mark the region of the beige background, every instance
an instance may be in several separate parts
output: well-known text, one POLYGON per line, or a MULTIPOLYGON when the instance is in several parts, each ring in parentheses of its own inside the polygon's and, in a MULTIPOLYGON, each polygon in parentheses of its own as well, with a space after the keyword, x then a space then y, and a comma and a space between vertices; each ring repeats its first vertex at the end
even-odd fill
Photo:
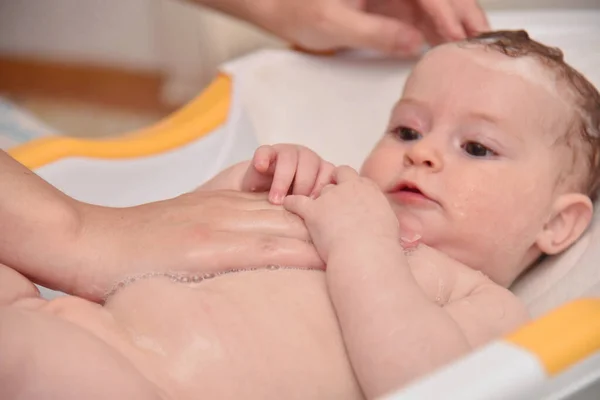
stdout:
MULTIPOLYGON (((81 62, 140 70, 162 71, 168 77, 163 92, 164 99, 173 104, 181 104, 199 92, 213 77, 217 66, 230 59, 252 51, 259 47, 277 44, 276 40, 254 28, 181 0, 54 0, 50 1, 30 0, 8 1, 0 1, 0 55, 16 55, 71 62, 81 62)), ((480 0, 485 9, 527 8, 565 8, 600 7, 600 0, 480 0)))
MULTIPOLYGON (((161 93, 164 101, 177 107, 198 94, 213 78, 218 66, 226 61, 265 46, 281 45, 276 39, 246 24, 201 8, 182 0, 54 0, 50 1, 30 0, 0 0, 0 56, 24 56, 62 62, 78 62, 144 71, 159 71, 167 77, 161 93)), ((39 118, 57 131, 68 135, 94 137, 118 134, 149 125, 163 117, 163 113, 124 110, 50 98, 26 97, 18 99, 18 104, 31 111, 39 118)), ((488 10, 534 8, 600 8, 600 0, 480 0, 481 5, 488 10)))

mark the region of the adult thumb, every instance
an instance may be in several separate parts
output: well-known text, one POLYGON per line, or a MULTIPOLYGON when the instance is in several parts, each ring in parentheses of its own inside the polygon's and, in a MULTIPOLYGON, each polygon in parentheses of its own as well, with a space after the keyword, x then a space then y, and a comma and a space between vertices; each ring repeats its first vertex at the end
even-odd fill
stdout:
POLYGON ((290 195, 285 197, 283 202, 283 206, 286 210, 298 215, 299 216, 304 219, 308 219, 306 218, 309 217, 311 203, 313 200, 306 196, 300 195, 290 195))
POLYGON ((348 7, 339 9, 333 14, 332 29, 342 46, 376 50, 387 54, 414 55, 420 51, 424 43, 424 38, 418 29, 411 25, 390 17, 365 12, 348 7))

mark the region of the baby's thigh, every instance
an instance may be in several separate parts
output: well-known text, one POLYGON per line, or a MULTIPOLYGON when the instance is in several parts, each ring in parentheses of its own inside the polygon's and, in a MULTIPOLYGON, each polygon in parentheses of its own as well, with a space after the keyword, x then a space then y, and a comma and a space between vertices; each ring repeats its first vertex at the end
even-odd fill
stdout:
POLYGON ((143 378, 123 356, 92 334, 69 322, 47 313, 13 306, 0 306, 0 388, 0 398, 8 400, 13 399, 118 399, 158 399, 157 394, 150 383, 143 378))

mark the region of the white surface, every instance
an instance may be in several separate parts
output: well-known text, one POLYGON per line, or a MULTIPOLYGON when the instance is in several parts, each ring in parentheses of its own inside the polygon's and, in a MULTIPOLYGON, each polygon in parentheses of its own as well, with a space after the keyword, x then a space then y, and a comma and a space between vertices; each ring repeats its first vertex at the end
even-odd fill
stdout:
POLYGON ((433 399, 456 400, 521 400, 532 399, 531 393, 547 379, 542 367, 534 356, 527 352, 508 343, 497 341, 483 348, 398 392, 386 397, 381 400, 416 400, 433 399))
POLYGON ((574 298, 584 296, 600 296, 600 210, 597 206, 592 225, 582 238, 567 251, 560 256, 549 258, 523 276, 513 285, 512 290, 526 303, 531 314, 535 317, 539 316, 574 298))
POLYGON ((578 400, 596 400, 600 399, 600 352, 597 353, 579 363, 553 379, 545 381, 536 391, 531 394, 531 398, 543 400, 561 400, 565 399, 578 400))
POLYGON ((230 112, 226 123, 203 138, 180 148, 153 156, 127 159, 108 160, 79 158, 66 158, 40 168, 34 172, 67 194, 79 200, 104 206, 125 207, 174 197, 194 189, 223 169, 237 162, 250 158, 258 144, 253 128, 248 122, 244 109, 240 107, 236 87, 234 89, 230 112))

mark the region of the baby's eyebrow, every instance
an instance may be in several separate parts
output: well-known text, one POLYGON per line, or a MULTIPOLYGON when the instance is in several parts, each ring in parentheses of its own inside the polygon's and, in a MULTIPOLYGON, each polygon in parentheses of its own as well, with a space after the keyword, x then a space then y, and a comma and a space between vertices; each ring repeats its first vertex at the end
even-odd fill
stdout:
POLYGON ((397 107, 403 104, 415 105, 422 108, 426 108, 427 107, 425 103, 419 100, 412 98, 403 97, 401 98, 400 98, 396 105, 396 107, 397 107))
POLYGON ((501 125, 502 122, 501 119, 496 116, 488 114, 488 113, 476 111, 473 111, 468 113, 469 117, 474 118, 472 119, 477 119, 486 121, 495 125, 501 125))
MULTIPOLYGON (((467 113, 470 118, 476 120, 481 120, 497 125, 502 125, 502 120, 498 117, 488 113, 481 111, 474 110, 467 113)), ((423 109, 429 109, 429 106, 424 102, 420 100, 413 98, 407 97, 403 97, 397 102, 396 107, 405 104, 416 106, 423 109)))
POLYGON ((510 137, 515 139, 519 142, 523 143, 524 137, 520 134, 520 131, 516 132, 513 127, 508 124, 506 120, 498 116, 484 112, 477 111, 473 111, 468 113, 469 118, 471 118, 476 121, 484 121, 490 125, 494 125, 497 129, 493 130, 501 133, 505 136, 510 137))

